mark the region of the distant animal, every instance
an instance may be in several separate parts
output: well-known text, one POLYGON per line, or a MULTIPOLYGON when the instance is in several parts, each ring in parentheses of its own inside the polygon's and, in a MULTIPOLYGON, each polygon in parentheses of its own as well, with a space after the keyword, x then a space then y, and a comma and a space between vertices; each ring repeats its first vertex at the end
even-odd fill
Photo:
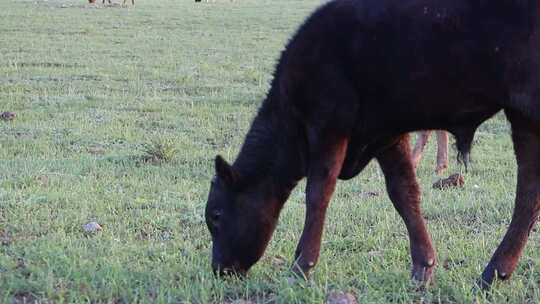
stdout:
MULTIPOLYGON (((125 5, 127 1, 128 0, 123 0, 123 5, 125 5)), ((135 4, 134 1, 135 0, 131 0, 133 6, 135 4)))
MULTIPOLYGON (((437 152, 436 167, 435 171, 438 175, 442 173, 447 169, 448 165, 448 135, 446 131, 436 131, 437 143, 437 152)), ((416 143, 412 152, 412 157, 413 167, 416 169, 422 157, 423 151, 428 141, 431 134, 431 130, 424 131, 418 132, 416 143)))
POLYGON ((505 236, 484 270, 478 283, 485 289, 496 279, 507 280, 515 269, 540 210, 540 0, 504 0, 490 1, 468 0, 412 0, 404 1, 382 0, 336 0, 325 4, 310 16, 291 39, 279 59, 270 88, 250 127, 238 156, 232 165, 219 156, 215 158, 215 176, 211 184, 205 212, 206 222, 212 238, 212 268, 217 273, 244 273, 260 259, 276 226, 280 212, 290 193, 300 179, 307 177, 305 225, 295 253, 293 268, 298 275, 307 276, 318 260, 326 211, 338 178, 345 180, 355 177, 372 159, 376 159, 384 174, 388 195, 404 222, 409 234, 413 279, 429 283, 436 263, 436 255, 420 209, 420 191, 415 175, 407 133, 421 130, 446 130, 454 135, 458 152, 467 163, 475 130, 480 124, 503 109, 510 123, 517 164, 517 192, 512 220, 505 236))

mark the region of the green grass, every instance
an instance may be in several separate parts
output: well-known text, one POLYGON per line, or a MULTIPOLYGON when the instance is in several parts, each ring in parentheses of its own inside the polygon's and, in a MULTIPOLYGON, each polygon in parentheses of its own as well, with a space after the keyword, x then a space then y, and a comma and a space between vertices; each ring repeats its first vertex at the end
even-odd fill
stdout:
MULTIPOLYGON (((480 127, 473 152, 473 167, 466 175, 465 189, 433 190, 434 145, 430 144, 418 173, 423 190, 423 207, 439 256, 435 284, 426 291, 418 291, 409 279, 410 258, 405 227, 386 196, 382 174, 374 162, 353 181, 339 183, 328 216, 320 262, 310 282, 288 285, 288 269, 303 224, 303 183, 292 195, 283 212, 280 223, 264 258, 255 266, 245 280, 218 280, 210 273, 210 240, 204 223, 203 212, 213 168, 213 158, 218 152, 232 161, 255 112, 268 87, 274 63, 287 40, 304 17, 319 4, 319 0, 220 0, 195 4, 189 0, 140 0, 135 7, 92 8, 81 0, 0 0, 0 110, 17 112, 14 122, 0 122, 0 303, 22 303, 24 298, 45 303, 228 303, 240 298, 262 303, 321 303, 331 290, 351 291, 361 303, 425 303, 478 302, 539 303, 540 239, 534 232, 511 282, 496 284, 489 295, 474 293, 472 286, 502 237, 511 217, 516 175, 508 125, 501 114, 480 127), (80 226, 95 219, 104 229, 93 235, 85 234, 80 226), (144 161, 155 152, 165 155, 166 161, 144 161), (376 198, 362 194, 368 191, 380 192, 376 198)), ((452 159, 449 172, 461 170, 452 159)))

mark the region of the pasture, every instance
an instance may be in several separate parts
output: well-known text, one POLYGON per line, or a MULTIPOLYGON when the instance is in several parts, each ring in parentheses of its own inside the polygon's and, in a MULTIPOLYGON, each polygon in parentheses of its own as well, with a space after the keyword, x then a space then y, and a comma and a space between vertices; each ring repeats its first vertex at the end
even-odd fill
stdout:
MULTIPOLYGON (((323 303, 330 292, 341 291, 353 293, 360 303, 538 303, 540 299, 540 236, 534 232, 510 282, 496 283, 489 294, 476 292, 473 287, 510 222, 516 181, 515 164, 507 121, 501 113, 480 127, 473 143, 472 166, 466 174, 464 189, 435 190, 430 187, 435 180, 435 141, 432 137, 418 171, 423 197, 423 210, 439 258, 434 283, 425 291, 411 283, 409 245, 405 227, 386 195, 383 175, 374 161, 354 180, 339 183, 328 212, 320 260, 311 281, 290 284, 288 271, 304 220, 304 183, 297 187, 283 210, 279 224, 265 255, 244 280, 214 278, 210 265, 210 239, 204 220, 204 206, 213 171, 213 158, 219 153, 232 162, 254 115, 269 86, 274 64, 287 40, 306 15, 322 2, 318 0, 223 0, 196 3, 189 0, 141 0, 133 7, 90 5, 82 0, 0 0, 0 112, 11 111, 17 115, 12 121, 0 121, 0 303, 323 303), (94 220, 104 228, 96 233, 85 233, 81 226, 94 220)), ((448 174, 465 170, 455 162, 456 152, 451 150, 448 174)))

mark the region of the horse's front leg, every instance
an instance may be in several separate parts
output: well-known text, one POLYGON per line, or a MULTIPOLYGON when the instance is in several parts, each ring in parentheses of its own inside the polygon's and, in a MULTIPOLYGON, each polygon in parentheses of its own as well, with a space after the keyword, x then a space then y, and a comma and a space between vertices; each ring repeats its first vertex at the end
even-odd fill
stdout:
POLYGON ((416 178, 410 152, 409 140, 408 135, 405 135, 393 146, 385 150, 377 156, 377 159, 386 179, 386 185, 389 196, 394 206, 404 221, 409 234, 410 242, 410 248, 412 259, 412 278, 418 281, 428 283, 431 278, 433 269, 435 265, 435 254, 420 208, 420 190, 416 178))
POLYGON ((295 261, 293 267, 293 271, 303 277, 307 278, 309 272, 316 264, 318 260, 323 229, 326 211, 345 157, 348 143, 348 138, 342 136, 330 135, 325 136, 313 135, 309 139, 309 164, 307 176, 306 199, 306 212, 304 228, 295 253, 295 261))

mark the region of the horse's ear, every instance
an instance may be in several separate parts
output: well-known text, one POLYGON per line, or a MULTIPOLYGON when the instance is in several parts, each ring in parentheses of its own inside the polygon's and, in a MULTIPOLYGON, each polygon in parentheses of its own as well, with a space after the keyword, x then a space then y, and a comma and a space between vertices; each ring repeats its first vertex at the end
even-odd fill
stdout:
POLYGON ((233 167, 229 165, 225 159, 219 155, 217 155, 215 159, 215 165, 216 175, 225 182, 228 186, 233 187, 234 187, 238 180, 238 174, 234 169, 233 167))

